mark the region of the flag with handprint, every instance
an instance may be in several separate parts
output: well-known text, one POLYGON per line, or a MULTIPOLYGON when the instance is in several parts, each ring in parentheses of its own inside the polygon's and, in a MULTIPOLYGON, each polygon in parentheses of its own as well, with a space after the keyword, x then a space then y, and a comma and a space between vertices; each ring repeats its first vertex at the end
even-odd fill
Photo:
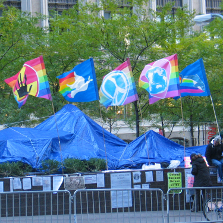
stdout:
POLYGON ((39 57, 29 61, 25 62, 21 70, 15 75, 7 79, 5 79, 5 82, 13 89, 13 93, 16 101, 17 101, 19 108, 25 104, 27 99, 29 95, 31 95, 35 97, 46 98, 44 99, 52 100, 49 84, 48 79, 46 73, 44 62, 42 56, 39 57))
POLYGON ((145 89, 149 92, 149 104, 152 104, 156 102, 161 99, 168 98, 172 98, 180 95, 180 83, 179 79, 178 62, 177 54, 175 54, 170 56, 151 63, 145 66, 140 76, 139 81, 139 87, 141 87, 145 89))
POLYGON ((132 71, 130 61, 128 58, 127 61, 122 64, 105 76, 104 75, 103 81, 101 85, 99 93, 100 99, 100 103, 104 105, 106 108, 110 106, 114 106, 125 105, 134 101, 138 100, 138 96, 133 76, 132 75, 132 71))
POLYGON ((67 101, 72 102, 88 102, 96 100, 99 100, 97 83, 94 65, 93 58, 91 58, 87 60, 76 66, 70 71, 64 73, 57 77, 59 79, 59 83, 60 87, 59 91, 67 101))

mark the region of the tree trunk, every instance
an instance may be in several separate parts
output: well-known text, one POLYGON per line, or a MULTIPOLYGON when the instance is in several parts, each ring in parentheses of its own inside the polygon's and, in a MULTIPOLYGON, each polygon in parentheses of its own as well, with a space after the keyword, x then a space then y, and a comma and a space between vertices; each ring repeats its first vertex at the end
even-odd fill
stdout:
POLYGON ((194 116, 190 115, 190 130, 191 136, 192 146, 194 146, 194 137, 193 124, 193 117, 194 116))
POLYGON ((161 114, 160 118, 161 116, 161 120, 162 130, 163 136, 165 137, 164 125, 163 120, 163 116, 161 114))

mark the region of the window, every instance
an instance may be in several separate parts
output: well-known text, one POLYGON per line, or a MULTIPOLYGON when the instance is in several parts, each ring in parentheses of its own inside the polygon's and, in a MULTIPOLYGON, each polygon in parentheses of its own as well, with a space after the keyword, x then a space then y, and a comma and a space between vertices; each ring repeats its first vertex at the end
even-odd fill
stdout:
POLYGON ((177 9, 178 8, 183 7, 183 0, 156 0, 156 9, 159 13, 162 9, 162 7, 163 7, 168 3, 174 3, 174 5, 172 9, 172 14, 174 15, 177 9))
POLYGON ((221 0, 206 0, 206 12, 207 14, 212 13, 222 13, 222 11, 220 5, 221 4, 221 0))
POLYGON ((73 7, 77 2, 77 0, 48 0, 48 7, 49 11, 51 10, 55 10, 59 12, 59 13, 57 14, 61 14, 60 12, 63 12, 61 11, 66 10, 73 7))
POLYGON ((183 3, 182 5, 182 0, 156 0, 156 5, 160 7, 162 7, 166 4, 172 2, 176 3, 173 5, 176 7, 182 7, 183 3))
POLYGON ((4 6, 12 6, 16 8, 21 9, 21 0, 14 1, 8 0, 3 2, 4 6))
MULTIPOLYGON (((118 8, 121 9, 130 9, 132 12, 133 8, 131 2, 130 2, 127 0, 116 0, 117 5, 118 3, 118 8)), ((116 14, 116 12, 112 14, 111 11, 107 10, 107 12, 105 8, 104 14, 104 18, 107 19, 114 19, 118 16, 122 16, 117 12, 116 14)))
MULTIPOLYGON (((175 137, 177 138, 171 138, 170 140, 175 142, 183 146, 184 146, 184 139, 179 137, 175 137)), ((189 140, 187 139, 185 139, 185 147, 189 147, 189 140)))
POLYGON ((106 19, 110 19, 111 17, 111 12, 105 11, 104 14, 104 18, 106 19))

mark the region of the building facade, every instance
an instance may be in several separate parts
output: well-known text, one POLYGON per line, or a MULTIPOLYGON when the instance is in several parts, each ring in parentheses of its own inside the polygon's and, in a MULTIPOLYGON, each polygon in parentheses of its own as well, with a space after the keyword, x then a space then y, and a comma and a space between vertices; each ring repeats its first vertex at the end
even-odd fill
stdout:
MULTIPOLYGON (((68 9, 72 7, 79 1, 77 0, 8 0, 4 1, 4 6, 13 6, 22 10, 23 11, 27 11, 33 13, 41 13, 45 15, 48 15, 50 10, 55 10, 59 12, 57 13, 61 13, 63 10, 68 9)), ((196 14, 217 13, 221 13, 222 11, 220 7, 221 1, 222 0, 151 0, 149 6, 151 9, 159 11, 164 5, 170 2, 175 2, 175 3, 172 9, 173 13, 177 8, 185 6, 191 11, 195 10, 196 14)), ((116 0, 120 2, 120 5, 125 6, 125 7, 130 6, 128 0, 116 0)), ((100 0, 83 0, 80 2, 84 3, 89 2, 94 2, 100 4, 100 0)), ((109 12, 105 12, 105 16, 109 16, 109 12)))

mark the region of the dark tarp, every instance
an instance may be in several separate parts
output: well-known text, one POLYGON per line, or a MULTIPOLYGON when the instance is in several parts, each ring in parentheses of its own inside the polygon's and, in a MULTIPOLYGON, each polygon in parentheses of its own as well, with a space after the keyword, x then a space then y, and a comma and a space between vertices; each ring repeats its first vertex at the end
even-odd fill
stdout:
MULTIPOLYGON (((16 127, 10 128, 0 131, 0 162, 11 161, 21 161, 29 164, 36 168, 40 167, 42 160, 49 159, 55 159, 59 161, 66 158, 77 158, 83 160, 93 158, 99 158, 107 160, 109 169, 136 168, 141 168, 142 164, 169 162, 172 160, 179 160, 183 163, 184 151, 184 147, 158 134, 151 130, 138 138, 129 144, 105 130, 81 111, 74 105, 68 104, 55 114, 34 128, 20 128, 16 127)), ((188 156, 193 152, 201 153, 203 156, 203 151, 206 146, 201 147, 194 147, 186 148, 186 155, 188 156)))

